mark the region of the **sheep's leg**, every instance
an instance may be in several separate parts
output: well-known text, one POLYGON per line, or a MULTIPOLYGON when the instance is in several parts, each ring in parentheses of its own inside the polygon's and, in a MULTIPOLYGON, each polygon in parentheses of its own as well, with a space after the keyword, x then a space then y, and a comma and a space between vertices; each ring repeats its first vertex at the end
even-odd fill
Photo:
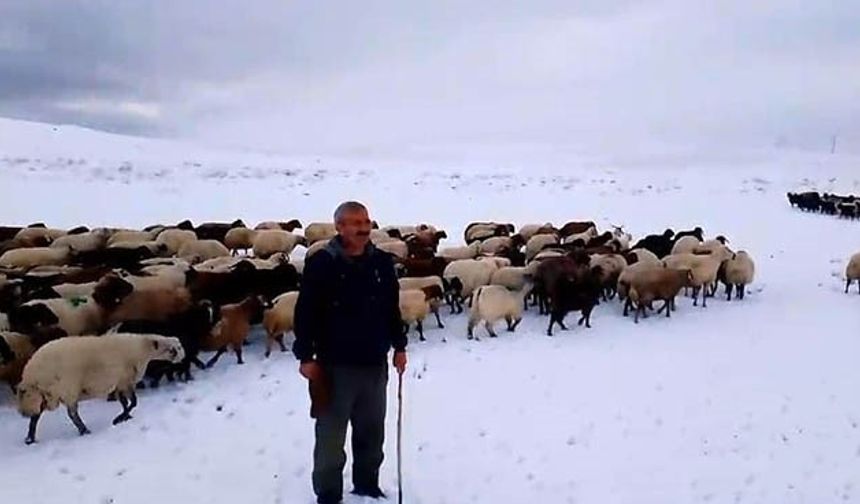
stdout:
POLYGON ((732 284, 728 284, 726 285, 727 301, 731 301, 732 297, 733 286, 732 284))
POLYGON ((475 324, 476 326, 477 321, 470 318, 467 325, 467 339, 472 340, 474 337, 473 333, 474 329, 475 324))
POLYGON ((632 306, 632 302, 629 297, 624 300, 624 305, 623 316, 626 317, 628 316, 629 310, 632 306))
POLYGON ((852 282, 852 281, 850 278, 846 280, 845 292, 846 294, 849 292, 849 288, 852 282))
POLYGON ((745 285, 743 284, 737 286, 738 294, 740 300, 743 300, 745 296, 745 285))
POLYGON ((274 335, 267 334, 266 341, 266 348, 264 354, 264 358, 269 358, 271 354, 272 344, 273 346, 273 341, 275 337, 274 335))
POLYGON ((283 333, 279 335, 276 339, 279 345, 281 353, 282 352, 287 352, 287 349, 284 340, 285 336, 283 333))
POLYGON ((494 330, 492 324, 489 320, 485 320, 485 327, 490 336, 490 337, 494 338, 498 337, 494 330))
MULTIPOLYGON (((67 405, 67 412, 69 417, 77 428, 81 436, 88 434, 90 434, 90 432, 79 416, 77 403, 72 403, 74 404, 67 405)), ((123 397, 121 393, 119 397, 123 397)))
POLYGON ((219 348, 215 355, 205 364, 205 368, 210 368, 214 366, 214 365, 217 361, 227 350, 227 346, 222 346, 224 347, 219 348))
POLYGON ((706 302, 707 298, 706 294, 708 289, 708 285, 706 284, 702 286, 702 307, 705 308, 707 307, 706 302))
POLYGON ((699 290, 702 288, 698 287, 694 287, 692 288, 693 292, 693 298, 694 302, 693 305, 696 306, 698 305, 698 296, 699 290))
POLYGON ((130 411, 128 398, 126 396, 123 392, 119 392, 118 395, 122 408, 122 412, 112 421, 113 425, 117 425, 130 419, 129 412, 130 411))
POLYGON ((437 321, 438 328, 443 329, 444 327, 443 322, 442 324, 438 308, 434 310, 434 314, 437 321))
POLYGON ((29 422, 28 433, 25 442, 28 445, 35 443, 36 439, 35 440, 37 426, 41 415, 39 412, 38 414, 31 416, 29 422))
POLYGON ((192 358, 190 362, 194 364, 197 368, 202 370, 207 368, 205 367, 208 367, 199 359, 200 358, 196 356, 192 358))
POLYGON ((555 322, 555 315, 551 313, 550 316, 550 320, 549 325, 547 330, 547 334, 548 336, 552 336, 552 329, 555 322))
POLYGON ((638 324, 640 313, 641 312, 644 316, 644 305, 640 303, 639 303, 636 309, 634 317, 634 323, 638 324))
POLYGON ((242 357, 242 349, 244 342, 237 345, 234 345, 234 353, 236 354, 237 360, 237 364, 244 364, 242 357))
POLYGON ((591 328, 590 321, 591 314, 593 310, 593 307, 589 307, 584 313, 585 324, 586 328, 591 328))
POLYGON ((422 341, 426 341, 426 338, 424 337, 423 330, 423 321, 419 319, 416 323, 416 327, 417 331, 419 334, 419 340, 422 341))
POLYGON ((522 320, 521 316, 520 318, 516 318, 511 326, 510 331, 513 332, 514 332, 522 320))

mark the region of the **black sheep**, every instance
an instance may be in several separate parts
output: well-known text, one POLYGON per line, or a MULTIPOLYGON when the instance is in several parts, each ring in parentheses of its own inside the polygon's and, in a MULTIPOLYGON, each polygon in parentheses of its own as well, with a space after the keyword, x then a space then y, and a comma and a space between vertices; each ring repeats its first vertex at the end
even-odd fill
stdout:
POLYGON ((655 254, 658 258, 662 258, 670 254, 674 244, 673 239, 674 233, 671 229, 667 229, 662 235, 649 235, 642 239, 633 246, 632 249, 643 248, 650 251, 655 254))
POLYGON ((9 345, 7 341, 0 335, 0 364, 5 365, 10 363, 14 360, 16 356, 9 345))
POLYGON ((594 307, 598 305, 603 289, 600 281, 601 269, 598 265, 586 271, 577 278, 561 277, 557 283, 550 301, 550 320, 547 332, 547 336, 552 336, 552 327, 557 322, 563 331, 567 329, 563 322, 566 315, 572 311, 580 311, 582 315, 578 322, 579 326, 585 323, 586 327, 590 328, 590 317, 594 307))
POLYGON ((204 364, 198 357, 204 340, 208 335, 215 324, 217 312, 209 301, 203 301, 183 313, 174 316, 163 322, 144 320, 139 320, 122 322, 117 328, 118 332, 125 332, 145 334, 156 334, 178 338, 183 348, 185 355, 184 359, 178 364, 162 361, 151 361, 146 370, 146 376, 149 380, 149 386, 154 388, 159 385, 162 378, 166 376, 169 381, 173 381, 176 374, 183 381, 193 380, 190 370, 192 362, 200 369, 204 369, 204 364))
POLYGON ((691 236, 695 237, 700 241, 704 241, 703 235, 704 237, 703 229, 698 226, 692 230, 681 231, 675 234, 674 239, 674 243, 676 243, 682 238, 686 236, 691 236))

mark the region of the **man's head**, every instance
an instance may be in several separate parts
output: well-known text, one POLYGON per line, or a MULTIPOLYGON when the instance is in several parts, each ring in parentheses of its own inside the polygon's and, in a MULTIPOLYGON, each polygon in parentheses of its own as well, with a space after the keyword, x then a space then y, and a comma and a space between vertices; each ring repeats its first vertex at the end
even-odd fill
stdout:
POLYGON ((361 203, 354 201, 348 201, 339 205, 335 211, 334 218, 336 228, 346 247, 362 251, 369 241, 372 224, 368 214, 367 208, 361 203))

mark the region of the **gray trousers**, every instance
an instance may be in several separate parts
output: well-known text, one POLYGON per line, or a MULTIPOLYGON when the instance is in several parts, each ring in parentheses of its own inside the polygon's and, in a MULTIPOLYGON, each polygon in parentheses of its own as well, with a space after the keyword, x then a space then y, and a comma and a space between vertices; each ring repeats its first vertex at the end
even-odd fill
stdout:
POLYGON ((352 426, 353 476, 353 486, 359 489, 372 489, 378 486, 379 469, 383 461, 383 451, 388 373, 387 365, 374 366, 326 366, 325 371, 329 378, 331 396, 329 405, 316 420, 315 433, 314 466, 312 477, 314 491, 318 497, 341 497, 343 490, 343 472, 346 461, 344 446, 348 422, 352 426))

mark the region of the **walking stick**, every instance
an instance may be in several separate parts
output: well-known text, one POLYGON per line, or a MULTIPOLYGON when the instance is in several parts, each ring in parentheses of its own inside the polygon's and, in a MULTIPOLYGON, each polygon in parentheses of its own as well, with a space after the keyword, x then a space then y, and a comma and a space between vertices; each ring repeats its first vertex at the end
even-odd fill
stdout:
POLYGON ((402 474, 402 411, 402 396, 403 374, 398 372, 398 406, 397 429, 397 467, 398 489, 398 504, 403 504, 402 474))

